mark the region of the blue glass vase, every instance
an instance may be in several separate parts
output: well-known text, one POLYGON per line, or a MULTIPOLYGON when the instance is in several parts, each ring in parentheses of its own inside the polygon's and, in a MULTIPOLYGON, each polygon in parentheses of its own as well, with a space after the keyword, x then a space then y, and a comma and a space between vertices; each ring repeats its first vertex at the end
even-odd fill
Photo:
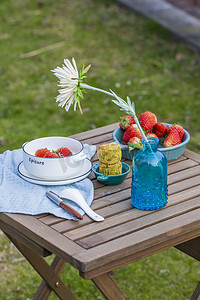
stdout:
POLYGON ((149 137, 147 142, 142 138, 143 149, 137 152, 133 160, 132 177, 131 200, 133 206, 139 209, 144 210, 155 210, 159 209, 163 207, 167 204, 168 195, 167 176, 167 160, 165 156, 162 152, 157 149, 159 141, 159 138, 149 137))

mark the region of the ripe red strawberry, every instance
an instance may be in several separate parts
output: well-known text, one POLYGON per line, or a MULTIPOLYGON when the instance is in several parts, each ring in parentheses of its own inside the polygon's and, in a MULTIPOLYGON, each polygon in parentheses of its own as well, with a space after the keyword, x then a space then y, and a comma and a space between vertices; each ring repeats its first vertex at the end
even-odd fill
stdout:
POLYGON ((157 118, 155 114, 149 111, 147 111, 143 113, 139 116, 139 120, 142 128, 146 131, 150 130, 152 128, 156 125, 157 121, 157 118))
POLYGON ((184 133, 184 128, 180 125, 173 125, 167 128, 167 133, 168 133, 172 130, 177 130, 181 139, 182 140, 184 133))
POLYGON ((181 144, 181 139, 177 130, 171 130, 167 136, 163 143, 163 147, 171 147, 176 145, 181 144))
POLYGON ((49 151, 49 152, 46 153, 44 157, 47 158, 59 158, 59 155, 54 152, 49 151))
POLYGON ((119 125, 121 129, 126 130, 128 129, 130 125, 134 124, 135 122, 132 116, 130 115, 125 115, 127 116, 120 117, 119 125))
POLYGON ((160 137, 164 136, 167 132, 167 126, 165 124, 158 122, 153 128, 152 130, 154 134, 155 133, 158 137, 160 137))
POLYGON ((129 150, 131 150, 135 148, 140 149, 144 148, 143 147, 142 142, 141 144, 141 139, 137 137, 132 137, 128 142, 129 150))
POLYGON ((145 134, 147 135, 145 136, 149 137, 153 137, 158 138, 158 137, 155 133, 151 132, 149 132, 145 134))
POLYGON ((39 149, 35 152, 35 156, 40 157, 44 157, 46 153, 47 153, 51 152, 46 148, 41 148, 43 149, 39 149))
POLYGON ((62 156, 60 157, 65 157, 73 155, 72 154, 72 152, 66 147, 62 147, 57 150, 55 151, 57 152, 62 156))
POLYGON ((142 134, 141 134, 137 125, 136 124, 132 124, 125 132, 123 138, 123 142, 127 143, 130 139, 131 138, 135 136, 136 137, 140 138, 140 139, 142 138, 142 134))

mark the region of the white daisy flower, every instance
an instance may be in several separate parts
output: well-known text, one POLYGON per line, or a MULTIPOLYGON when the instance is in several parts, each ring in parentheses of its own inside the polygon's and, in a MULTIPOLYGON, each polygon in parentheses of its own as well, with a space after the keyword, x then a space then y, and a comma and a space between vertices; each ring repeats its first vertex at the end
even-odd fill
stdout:
POLYGON ((111 93, 88 85, 83 83, 83 81, 86 77, 86 75, 85 75, 89 70, 91 66, 92 65, 88 65, 85 69, 84 65, 79 75, 79 73, 77 69, 76 63, 74 58, 72 58, 72 64, 68 59, 64 59, 64 63, 62 67, 58 67, 53 70, 50 71, 54 72, 54 75, 59 79, 59 83, 58 86, 62 88, 58 90, 59 94, 56 99, 56 102, 59 102, 58 106, 64 107, 65 106, 66 111, 68 111, 70 107, 70 106, 74 104, 74 111, 76 111, 76 109, 77 103, 81 113, 83 113, 82 110, 80 102, 80 98, 84 99, 83 98, 83 92, 86 92, 85 89, 90 89, 105 93, 111 96, 113 95, 111 93))
POLYGON ((127 97, 127 102, 126 102, 115 94, 111 89, 110 92, 84 84, 83 81, 86 77, 85 73, 87 73, 91 66, 91 64, 85 68, 83 67, 79 74, 77 68, 76 63, 74 58, 72 58, 72 64, 68 59, 64 59, 64 63, 62 67, 58 67, 53 70, 55 76, 60 80, 58 86, 62 88, 58 90, 59 94, 56 99, 56 102, 59 102, 58 106, 65 107, 66 111, 69 111, 70 106, 74 104, 74 110, 76 110, 77 103, 78 104, 80 112, 83 113, 81 107, 80 102, 80 98, 84 99, 83 98, 83 92, 85 92, 85 89, 89 89, 104 93, 110 96, 115 98, 115 100, 111 100, 119 107, 120 110, 124 111, 129 114, 132 115, 135 121, 138 126, 141 133, 147 142, 148 141, 141 127, 136 115, 134 103, 131 103, 130 99, 131 98, 127 97))
POLYGON ((77 68, 76 63, 74 58, 72 58, 72 64, 68 59, 64 59, 64 63, 62 67, 58 67, 53 70, 54 74, 59 80, 59 84, 57 85, 62 88, 58 90, 59 94, 56 99, 56 102, 59 102, 58 106, 64 107, 65 106, 66 111, 68 111, 71 105, 74 104, 74 110, 76 110, 76 106, 79 100, 79 97, 77 97, 77 88, 79 84, 79 74, 77 68))

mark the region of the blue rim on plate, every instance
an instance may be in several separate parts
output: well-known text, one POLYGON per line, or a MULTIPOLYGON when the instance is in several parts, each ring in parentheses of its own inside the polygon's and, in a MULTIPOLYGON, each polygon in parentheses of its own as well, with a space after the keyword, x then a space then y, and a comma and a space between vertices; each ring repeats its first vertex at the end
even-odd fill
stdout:
POLYGON ((44 185, 59 185, 70 184, 81 180, 87 177, 90 173, 92 168, 92 164, 90 160, 87 157, 86 159, 86 166, 82 168, 82 173, 76 176, 77 175, 72 176, 71 178, 69 177, 64 179, 60 179, 52 180, 35 177, 35 176, 31 174, 27 171, 26 170, 23 164, 23 160, 18 166, 18 172, 20 177, 27 181, 35 184, 44 185))

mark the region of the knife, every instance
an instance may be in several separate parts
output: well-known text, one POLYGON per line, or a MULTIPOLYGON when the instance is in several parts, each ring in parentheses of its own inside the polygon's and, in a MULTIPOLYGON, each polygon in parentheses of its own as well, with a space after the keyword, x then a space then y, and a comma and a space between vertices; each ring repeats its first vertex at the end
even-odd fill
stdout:
POLYGON ((64 201, 56 194, 51 191, 47 191, 46 194, 46 196, 56 204, 61 207, 68 212, 74 216, 81 220, 83 219, 83 216, 78 212, 70 206, 64 201))
POLYGON ((72 201, 77 204, 80 208, 85 211, 86 214, 93 220, 97 222, 99 222, 104 220, 104 218, 91 209, 85 200, 82 194, 78 189, 67 187, 67 188, 63 190, 59 193, 59 197, 63 200, 64 199, 72 201))

